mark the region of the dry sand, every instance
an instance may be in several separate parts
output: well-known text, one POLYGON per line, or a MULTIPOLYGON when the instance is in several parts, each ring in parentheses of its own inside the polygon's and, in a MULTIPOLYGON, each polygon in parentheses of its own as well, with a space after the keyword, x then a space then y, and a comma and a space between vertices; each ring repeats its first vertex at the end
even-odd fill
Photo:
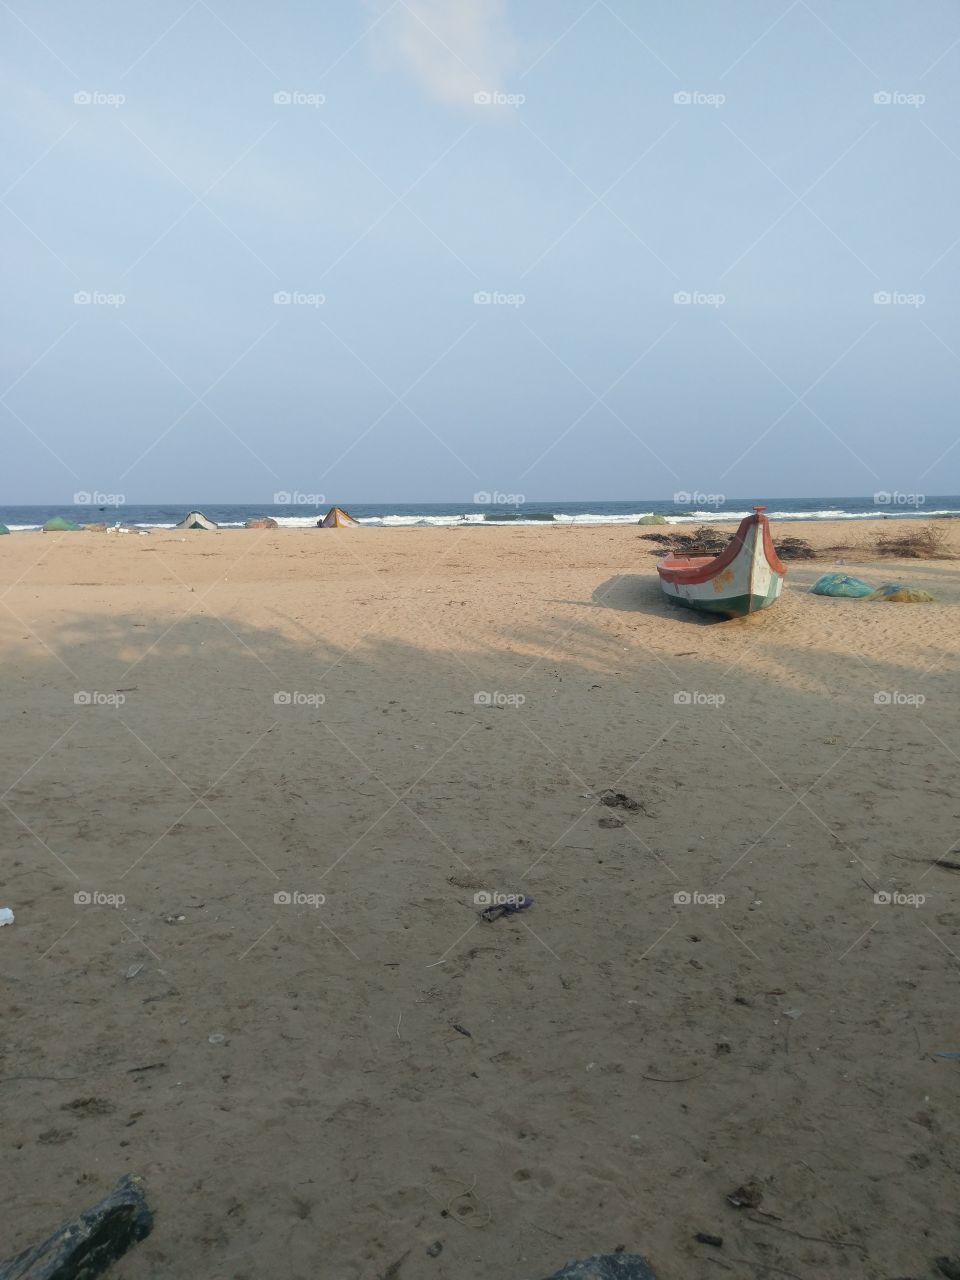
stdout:
MULTIPOLYGON (((960 873, 928 864, 958 847, 960 561, 862 564, 871 581, 903 580, 935 592, 940 603, 908 606, 815 598, 805 589, 831 562, 793 565, 777 608, 742 622, 711 624, 661 603, 649 548, 636 528, 22 535, 0 539, 0 690, 7 714, 0 753, 2 891, 17 923, 0 931, 3 1257, 34 1242, 132 1171, 146 1176, 156 1230, 112 1271, 116 1279, 279 1276, 347 1280, 540 1280, 568 1259, 621 1246, 647 1254, 661 1279, 934 1276, 933 1256, 959 1253, 960 1062, 934 1055, 960 1051, 960 873), (479 924, 473 895, 483 889, 532 895, 528 913, 479 924), (763 1189, 762 1213, 730 1207, 725 1195, 751 1178, 763 1189), (637 813, 596 805, 605 787, 642 802, 637 813), (877 905, 875 890, 924 896, 921 905, 877 905), (324 906, 274 902, 280 891, 326 895, 324 906), (677 892, 726 895, 722 905, 674 903, 677 892), (477 705, 478 692, 524 697, 523 705, 477 705), (75 894, 124 895, 122 906, 75 903, 75 894), (722 1250, 693 1242, 697 1230, 723 1236, 722 1250)), ((825 545, 871 532, 846 524, 779 526, 825 545)), ((960 526, 944 521, 959 557, 960 526)))

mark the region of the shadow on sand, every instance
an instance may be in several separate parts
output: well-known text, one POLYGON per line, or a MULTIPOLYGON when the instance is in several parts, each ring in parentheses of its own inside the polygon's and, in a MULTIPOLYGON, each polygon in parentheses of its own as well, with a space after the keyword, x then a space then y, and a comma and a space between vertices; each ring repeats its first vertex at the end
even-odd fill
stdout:
MULTIPOLYGON (((946 1014, 960 935, 946 871, 927 875, 928 913, 875 907, 872 886, 915 888, 902 854, 941 853, 948 843, 955 762, 909 708, 875 708, 875 688, 925 689, 939 737, 956 744, 953 672, 898 670, 895 651, 875 659, 799 648, 788 610, 759 655, 736 629, 701 637, 695 655, 658 650, 646 614, 709 625, 664 601, 651 575, 622 575, 599 584, 570 628, 504 623, 479 639, 471 617, 433 604, 400 638, 367 632, 359 606, 342 643, 317 633, 312 600, 275 628, 236 616, 76 613, 40 640, 11 625, 4 665, 13 726, 0 743, 0 841, 15 926, 2 931, 7 1022, 2 1085, 12 1110, 5 1170, 23 1205, 4 1252, 27 1246, 76 1204, 80 1176, 111 1183, 120 1165, 145 1174, 161 1225, 136 1253, 137 1275, 224 1274, 312 1274, 319 1246, 342 1277, 395 1274, 398 1259, 443 1235, 448 1274, 475 1274, 479 1232, 445 1229, 442 1213, 496 1211, 484 1241, 485 1273, 516 1277, 519 1250, 537 1254, 522 1275, 547 1275, 561 1258, 640 1236, 670 1275, 694 1275, 680 1240, 674 1178, 680 1169, 697 1203, 716 1203, 742 1169, 774 1169, 781 1211, 826 1236, 836 1224, 812 1203, 804 1160, 823 1168, 825 1133, 846 1125, 827 1151, 834 1184, 880 1163, 895 1174, 876 1185, 870 1264, 893 1257, 905 1193, 933 1221, 950 1221, 958 1119, 939 1109, 937 1141, 912 1163, 917 1140, 901 1101, 943 1088, 949 1065, 919 1055, 913 1042, 951 1047, 946 1014), (478 922, 475 893, 529 892, 534 909, 490 925, 478 922), (643 802, 614 826, 595 794, 609 786, 643 802), (943 816, 918 842, 911 823, 925 808, 943 816), (691 905, 690 892, 721 888, 723 906, 691 905), (530 1244, 531 1204, 547 1240, 530 1244), (770 1164, 777 1144, 797 1159, 770 1164), (120 891, 119 907, 89 900, 120 891)), ((804 1241, 782 1256, 793 1274, 826 1274, 804 1241)))
POLYGON ((683 624, 701 626, 711 626, 726 620, 718 617, 711 617, 673 603, 664 595, 656 575, 623 574, 609 579, 597 586, 590 597, 592 606, 621 612, 651 614, 669 618, 683 624))

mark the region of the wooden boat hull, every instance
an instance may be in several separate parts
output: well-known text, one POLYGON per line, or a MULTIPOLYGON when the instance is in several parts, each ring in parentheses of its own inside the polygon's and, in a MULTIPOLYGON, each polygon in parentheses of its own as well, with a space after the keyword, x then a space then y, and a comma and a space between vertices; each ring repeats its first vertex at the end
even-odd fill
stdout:
POLYGON ((753 515, 745 518, 725 549, 716 557, 686 557, 669 555, 656 563, 664 596, 671 602, 706 613, 728 618, 743 617, 770 607, 780 596, 786 568, 776 555, 770 534, 769 523, 760 506, 753 515))

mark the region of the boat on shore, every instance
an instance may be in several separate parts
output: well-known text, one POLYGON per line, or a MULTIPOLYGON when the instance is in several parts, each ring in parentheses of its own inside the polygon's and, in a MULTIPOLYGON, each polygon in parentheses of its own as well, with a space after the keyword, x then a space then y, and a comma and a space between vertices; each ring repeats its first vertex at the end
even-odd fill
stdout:
POLYGON ((689 557, 670 554, 658 561, 656 565, 664 595, 672 602, 703 612, 730 618, 742 617, 769 607, 779 598, 786 569, 774 549, 764 506, 755 506, 753 514, 744 518, 725 549, 717 556, 689 557))

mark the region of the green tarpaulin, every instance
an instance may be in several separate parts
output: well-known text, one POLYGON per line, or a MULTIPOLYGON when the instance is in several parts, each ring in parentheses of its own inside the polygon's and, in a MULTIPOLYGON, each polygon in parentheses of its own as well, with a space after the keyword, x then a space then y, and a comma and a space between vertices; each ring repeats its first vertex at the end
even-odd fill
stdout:
POLYGON ((74 522, 62 516, 56 516, 46 522, 43 526, 43 531, 80 531, 80 526, 74 522))

